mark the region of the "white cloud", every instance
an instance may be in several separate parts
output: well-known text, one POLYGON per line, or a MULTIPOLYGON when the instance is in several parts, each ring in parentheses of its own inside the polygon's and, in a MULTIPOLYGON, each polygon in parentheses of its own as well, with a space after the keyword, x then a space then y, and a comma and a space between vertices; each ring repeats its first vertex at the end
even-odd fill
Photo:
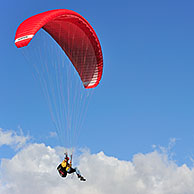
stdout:
POLYGON ((52 131, 50 133, 49 131, 49 136, 50 138, 57 137, 57 133, 52 131))
POLYGON ((64 179, 59 176, 56 170, 56 167, 62 158, 64 149, 60 148, 52 148, 43 144, 31 144, 21 150, 11 159, 2 159, 1 165, 0 192, 2 194, 22 194, 26 193, 31 194, 37 193, 46 194, 73 194, 109 194, 107 193, 116 194, 194 194, 194 168, 188 168, 187 165, 178 166, 174 161, 168 159, 167 155, 156 151, 146 154, 136 154, 131 161, 121 161, 114 157, 110 157, 101 152, 97 154, 91 154, 87 151, 81 154, 79 162, 80 162, 79 168, 88 181, 84 182, 80 182, 76 176, 70 176, 64 179))
POLYGON ((31 137, 27 136, 24 136, 24 135, 21 128, 18 129, 20 129, 20 133, 19 134, 12 130, 3 130, 1 127, 0 130, 0 146, 5 145, 11 146, 12 148, 17 149, 21 148, 22 146, 26 144, 26 143, 29 139, 31 137))

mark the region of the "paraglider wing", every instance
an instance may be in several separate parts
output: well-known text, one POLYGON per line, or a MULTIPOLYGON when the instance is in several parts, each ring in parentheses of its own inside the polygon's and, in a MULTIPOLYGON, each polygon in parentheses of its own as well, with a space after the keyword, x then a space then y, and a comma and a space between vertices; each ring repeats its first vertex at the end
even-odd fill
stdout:
POLYGON ((102 75, 103 67, 103 59, 101 47, 100 43, 96 34, 94 30, 88 22, 82 16, 75 12, 70 10, 62 9, 58 9, 45 12, 38 14, 27 19, 21 23, 16 32, 15 39, 15 43, 18 48, 22 47, 27 46, 32 39, 35 34, 42 28, 57 42, 66 54, 71 61, 78 73, 80 77, 85 88, 92 88, 96 87, 99 83, 102 75))

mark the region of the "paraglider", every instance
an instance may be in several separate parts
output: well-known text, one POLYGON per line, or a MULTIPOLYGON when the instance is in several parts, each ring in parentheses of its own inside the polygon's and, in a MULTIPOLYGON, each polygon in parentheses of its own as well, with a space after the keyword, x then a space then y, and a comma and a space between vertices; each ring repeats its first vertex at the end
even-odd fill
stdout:
MULTIPOLYGON (((26 47, 31 41, 33 39, 40 36, 39 32, 42 28, 44 32, 43 37, 53 37, 46 42, 47 44, 46 49, 50 47, 50 50, 41 53, 39 48, 44 45, 42 41, 35 46, 35 50, 39 54, 34 55, 30 61, 34 60, 34 56, 38 56, 37 62, 31 62, 34 64, 44 92, 47 98, 52 120, 56 129, 56 131, 60 140, 65 146, 69 147, 73 146, 74 139, 77 139, 78 128, 82 128, 80 124, 85 114, 86 105, 88 94, 87 89, 91 90, 97 86, 101 80, 103 69, 103 58, 101 46, 98 38, 94 30, 87 20, 79 14, 73 11, 65 9, 58 9, 44 12, 33 16, 23 21, 18 28, 15 35, 15 45, 19 48, 26 47), (64 65, 65 57, 73 64, 73 70, 66 69, 68 65, 64 65), (73 79, 78 79, 75 77, 78 77, 84 87, 79 88, 79 83, 75 84, 73 79), (69 74, 73 71, 72 75, 69 74), (50 46, 52 44, 55 46, 50 46), (73 91, 71 95, 71 90, 73 91)), ((68 154, 66 154, 66 159, 57 168, 61 176, 65 178, 68 173, 70 174, 75 172, 80 180, 84 181, 85 179, 79 172, 77 168, 72 168, 72 159, 68 162, 68 154)))
POLYGON ((53 10, 41 13, 31 17, 22 22, 18 28, 16 32, 15 39, 15 44, 18 48, 22 47, 27 46, 37 32, 42 28, 57 42, 69 58, 79 74, 83 84, 85 88, 93 88, 98 85, 102 75, 103 61, 101 46, 97 36, 95 32, 89 23, 82 16, 75 12, 70 10, 61 9, 57 10, 53 10))
POLYGON ((61 164, 60 163, 58 167, 57 168, 57 169, 61 177, 63 177, 63 178, 67 176, 67 174, 71 174, 75 172, 76 173, 78 178, 82 181, 86 181, 86 180, 81 174, 77 167, 73 168, 72 165, 72 156, 71 154, 71 158, 69 163, 69 158, 67 153, 65 153, 65 157, 61 164))

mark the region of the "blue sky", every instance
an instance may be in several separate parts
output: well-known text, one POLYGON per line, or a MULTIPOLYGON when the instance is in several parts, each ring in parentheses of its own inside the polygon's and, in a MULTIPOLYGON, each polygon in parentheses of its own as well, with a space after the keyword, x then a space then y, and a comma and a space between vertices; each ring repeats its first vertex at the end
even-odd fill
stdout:
MULTIPOLYGON (((102 150, 108 155, 117 157, 128 161, 136 153, 146 153, 152 151, 152 145, 167 146, 171 138, 177 138, 176 144, 172 150, 175 154, 174 159, 181 163, 189 163, 189 157, 193 156, 194 136, 194 84, 194 57, 193 53, 194 49, 193 1, 113 1, 53 1, 49 0, 45 1, 12 0, 3 2, 0 9, 1 40, 0 55, 1 59, 0 68, 0 128, 18 130, 18 125, 22 128, 25 134, 29 133, 36 142, 43 142, 49 145, 57 145, 57 142, 46 137, 53 126, 50 117, 47 106, 38 83, 34 81, 32 74, 32 67, 27 65, 21 53, 14 45, 14 34, 19 24, 25 19, 35 14, 45 11, 59 8, 70 9, 79 13, 89 21, 96 31, 101 42, 104 56, 104 72, 102 81, 96 90, 89 107, 84 129, 80 139, 80 146, 86 146, 94 153, 102 150)), ((0 151, 3 157, 12 152, 3 146, 0 151)))

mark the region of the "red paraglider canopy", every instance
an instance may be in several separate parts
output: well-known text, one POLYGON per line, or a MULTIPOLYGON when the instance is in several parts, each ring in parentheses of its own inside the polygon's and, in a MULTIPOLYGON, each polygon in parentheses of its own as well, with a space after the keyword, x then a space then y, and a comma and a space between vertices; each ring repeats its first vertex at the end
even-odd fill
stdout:
POLYGON ((45 12, 35 15, 27 19, 21 23, 16 32, 15 39, 15 43, 18 48, 22 47, 27 46, 35 34, 42 28, 51 35, 53 39, 57 42, 64 51, 69 58, 79 74, 85 88, 92 88, 96 87, 101 79, 103 68, 103 59, 101 47, 100 43, 96 34, 94 30, 88 22, 82 16, 75 12, 70 10, 62 9, 58 9, 45 12))

